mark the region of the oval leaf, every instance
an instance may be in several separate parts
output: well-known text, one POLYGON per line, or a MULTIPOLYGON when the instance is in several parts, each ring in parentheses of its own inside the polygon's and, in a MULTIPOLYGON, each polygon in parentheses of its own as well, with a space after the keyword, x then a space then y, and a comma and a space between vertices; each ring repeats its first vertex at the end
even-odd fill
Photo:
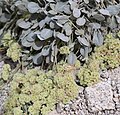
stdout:
POLYGON ((111 15, 117 15, 120 11, 120 6, 116 7, 118 5, 110 5, 105 9, 108 10, 111 15))
POLYGON ((30 13, 36 13, 40 8, 38 4, 34 2, 29 2, 27 8, 30 13))
POLYGON ((30 28, 32 24, 29 22, 24 21, 23 19, 19 19, 16 24, 20 27, 24 29, 26 29, 30 28))
POLYGON ((108 10, 104 9, 100 9, 99 12, 104 15, 110 16, 110 14, 108 10))
POLYGON ((69 23, 65 23, 63 27, 63 28, 65 31, 66 35, 70 36, 72 33, 72 28, 70 24, 69 23))
POLYGON ((80 37, 77 37, 78 40, 80 44, 82 44, 86 46, 90 46, 90 44, 86 39, 79 36, 80 37))
POLYGON ((68 63, 72 65, 74 65, 77 59, 76 55, 72 52, 71 52, 68 57, 68 63))
POLYGON ((47 45, 43 47, 41 53, 44 57, 45 56, 49 55, 50 47, 51 46, 47 45))
POLYGON ((33 56, 33 60, 34 64, 38 65, 42 63, 43 59, 43 55, 42 57, 41 53, 38 54, 33 56))
POLYGON ((85 18, 83 16, 82 18, 78 18, 76 21, 76 24, 80 26, 83 26, 86 22, 85 18))
POLYGON ((93 43, 97 46, 101 46, 103 43, 103 37, 100 31, 94 31, 93 38, 93 43))
POLYGON ((102 26, 98 23, 89 23, 89 24, 92 28, 93 29, 100 29, 101 27, 102 26))
POLYGON ((92 16, 94 17, 93 18, 99 21, 104 21, 105 19, 105 17, 101 14, 96 14, 92 16))
POLYGON ((80 9, 76 8, 74 8, 73 11, 73 16, 76 18, 80 17, 81 13, 80 9))
POLYGON ((65 36, 63 33, 59 33, 58 31, 57 37, 62 40, 62 41, 67 42, 69 41, 69 37, 65 36))
POLYGON ((46 29, 46 28, 42 30, 38 33, 40 34, 37 34, 37 37, 41 40, 45 40, 53 36, 53 31, 50 29, 46 29))
POLYGON ((88 58, 89 48, 90 47, 82 47, 80 50, 81 55, 85 58, 87 59, 88 58))
POLYGON ((32 45, 33 49, 38 50, 40 50, 42 48, 43 44, 43 42, 39 41, 35 41, 35 43, 34 41, 32 45))
POLYGON ((112 30, 113 29, 117 27, 117 21, 115 17, 113 16, 112 16, 109 26, 112 30))
POLYGON ((27 38, 25 38, 21 40, 21 44, 25 47, 31 47, 33 43, 34 42, 30 42, 25 39, 27 38))

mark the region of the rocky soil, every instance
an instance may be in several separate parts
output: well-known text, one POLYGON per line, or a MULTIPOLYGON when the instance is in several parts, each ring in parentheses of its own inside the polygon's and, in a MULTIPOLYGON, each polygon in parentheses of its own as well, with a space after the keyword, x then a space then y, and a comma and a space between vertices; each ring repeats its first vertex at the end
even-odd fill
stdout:
MULTIPOLYGON (((101 80, 99 83, 89 87, 85 87, 87 88, 80 87, 80 89, 78 97, 74 100, 65 105, 59 104, 58 106, 57 104, 56 110, 50 113, 49 115, 120 115, 120 67, 113 70, 106 71, 101 73, 101 80)), ((3 112, 3 107, 4 103, 8 96, 9 86, 10 85, 5 85, 7 86, 4 86, 3 90, 0 90, 0 115, 4 115, 3 112)), ((0 67, 1 69, 1 65, 0 63, 0 67)))

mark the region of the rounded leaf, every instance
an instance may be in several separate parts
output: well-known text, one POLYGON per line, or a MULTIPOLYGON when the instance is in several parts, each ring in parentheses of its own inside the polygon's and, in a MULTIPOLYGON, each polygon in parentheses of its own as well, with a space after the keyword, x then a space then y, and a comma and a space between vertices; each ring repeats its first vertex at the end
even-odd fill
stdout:
POLYGON ((27 21, 27 22, 22 19, 19 19, 16 24, 20 27, 24 29, 26 29, 30 28, 32 24, 31 23, 27 21))
POLYGON ((45 28, 41 30, 37 35, 37 37, 41 40, 45 40, 53 36, 53 31, 51 29, 47 29, 45 28))
POLYGON ((43 47, 41 53, 44 57, 45 56, 49 55, 50 50, 50 46, 48 45, 47 45, 43 47))
POLYGON ((80 17, 81 13, 80 9, 76 8, 74 8, 73 11, 73 16, 76 18, 80 17))
POLYGON ((34 2, 29 2, 27 8, 30 13, 36 13, 40 8, 38 4, 34 2))
POLYGON ((62 40, 62 41, 67 42, 69 41, 69 37, 66 36, 62 33, 58 32, 57 37, 62 40))
POLYGON ((43 59, 43 57, 40 52, 39 54, 35 55, 32 57, 33 59, 34 64, 38 65, 42 63, 43 59))
POLYGON ((104 21, 105 19, 105 17, 101 14, 96 14, 92 16, 94 17, 93 18, 99 21, 104 21))
POLYGON ((108 10, 104 9, 100 9, 99 12, 104 15, 110 16, 110 14, 108 10))
POLYGON ((103 43, 103 37, 101 32, 99 31, 94 31, 93 38, 93 43, 97 46, 101 46, 103 43))
POLYGON ((76 55, 72 52, 71 52, 68 57, 68 63, 72 65, 74 65, 77 59, 76 55))
POLYGON ((21 44, 25 47, 31 47, 33 43, 34 42, 30 42, 25 39, 27 38, 25 38, 21 40, 21 44))
POLYGON ((36 40, 38 41, 33 42, 32 47, 34 48, 32 49, 39 50, 42 48, 43 44, 43 42, 36 40))
POLYGON ((80 26, 83 26, 86 22, 86 20, 83 16, 82 18, 78 18, 76 21, 76 24, 80 26))
POLYGON ((90 44, 85 38, 78 36, 77 38, 79 42, 80 43, 86 46, 90 46, 90 44))

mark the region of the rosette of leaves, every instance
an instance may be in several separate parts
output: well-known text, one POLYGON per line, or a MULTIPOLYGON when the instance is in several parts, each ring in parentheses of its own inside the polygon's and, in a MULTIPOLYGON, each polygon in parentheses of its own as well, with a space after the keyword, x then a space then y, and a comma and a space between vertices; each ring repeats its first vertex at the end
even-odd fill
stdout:
POLYGON ((14 37, 19 39, 21 41, 21 45, 25 47, 29 52, 28 54, 30 58, 35 64, 50 63, 56 62, 66 58, 70 64, 75 63, 76 58, 80 60, 84 60, 88 59, 88 56, 91 51, 93 46, 101 46, 103 43, 103 35, 109 31, 113 32, 118 30, 120 26, 120 2, 117 0, 86 0, 74 1, 70 0, 66 1, 44 0, 40 1, 31 0, 27 1, 21 0, 17 1, 13 0, 14 1, 0 1, 0 23, 2 24, 0 33, 1 34, 9 28, 14 37), (59 50, 63 45, 69 47, 70 51, 69 55, 60 55, 59 50))

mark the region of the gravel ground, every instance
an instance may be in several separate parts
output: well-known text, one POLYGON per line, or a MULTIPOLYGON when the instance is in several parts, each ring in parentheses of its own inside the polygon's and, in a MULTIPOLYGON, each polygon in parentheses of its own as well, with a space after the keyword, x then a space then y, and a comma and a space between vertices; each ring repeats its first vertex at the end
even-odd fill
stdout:
MULTIPOLYGON (((120 67, 113 70, 111 70, 104 72, 101 73, 101 82, 92 86, 86 88, 80 87, 80 89, 78 97, 74 100, 65 105, 60 104, 58 105, 57 106, 56 110, 50 113, 49 115, 120 115, 120 67)), ((4 86, 3 90, 0 90, 0 115, 4 115, 3 112, 3 107, 4 103, 8 96, 9 86, 10 85, 5 85, 7 86, 4 86)), ((2 62, 1 64, 0 62, 0 70, 1 68, 2 62)))

